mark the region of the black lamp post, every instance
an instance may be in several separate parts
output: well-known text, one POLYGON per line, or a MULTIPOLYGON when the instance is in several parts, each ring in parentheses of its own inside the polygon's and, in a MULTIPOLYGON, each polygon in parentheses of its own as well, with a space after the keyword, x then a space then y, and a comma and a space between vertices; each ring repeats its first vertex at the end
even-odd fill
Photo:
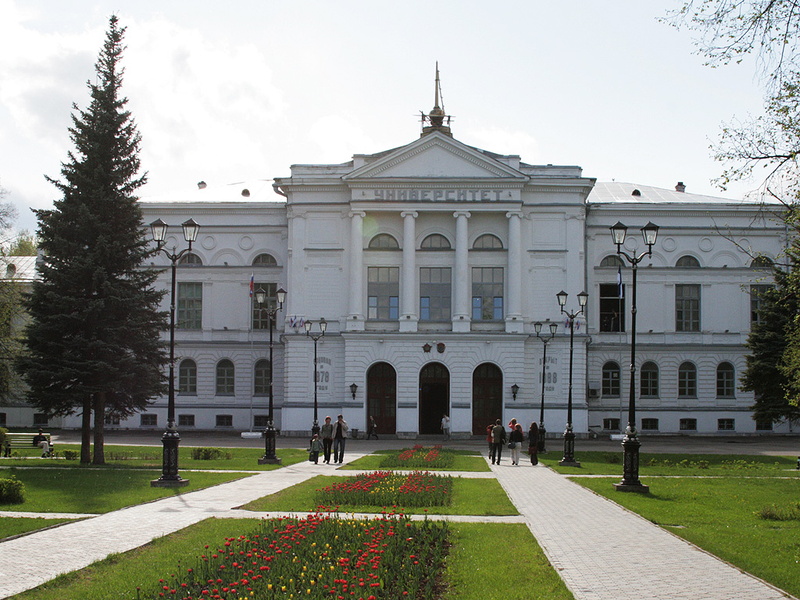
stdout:
POLYGON ((577 316, 583 313, 588 299, 588 294, 584 291, 578 294, 579 310, 575 312, 569 312, 564 309, 567 300, 568 294, 562 291, 557 294, 557 299, 562 313, 566 314, 569 320, 570 333, 569 362, 568 400, 567 413, 567 419, 566 428, 564 434, 564 454, 559 466, 572 466, 579 467, 580 463, 574 459, 574 443, 575 435, 573 431, 572 418, 573 345, 574 339, 574 323, 577 316))
POLYGON ((541 337, 542 322, 535 322, 534 327, 536 335, 543 343, 543 351, 541 381, 541 402, 540 406, 539 435, 537 442, 537 447, 539 452, 546 452, 545 441, 546 431, 544 421, 546 370, 547 345, 556 335, 558 324, 554 322, 549 323, 550 335, 546 337, 541 337))
POLYGON ((632 491, 646 494, 650 488, 639 481, 639 455, 640 443, 637 436, 635 406, 635 374, 636 370, 635 361, 637 298, 637 266, 644 258, 652 255, 652 246, 656 243, 659 227, 650 221, 641 230, 647 250, 638 255, 630 255, 621 248, 625 240, 627 227, 618 221, 611 229, 613 241, 617 248, 617 255, 624 258, 631 264, 632 272, 631 317, 631 341, 630 380, 628 418, 625 436, 622 443, 624 456, 623 461, 623 479, 619 484, 615 484, 615 488, 619 491, 632 491))
POLYGON ((318 398, 317 394, 318 372, 318 366, 317 343, 320 338, 324 337, 327 327, 327 323, 325 319, 321 317, 319 324, 320 333, 314 334, 311 333, 312 321, 306 321, 304 325, 306 331, 306 335, 312 339, 314 343, 314 371, 313 375, 314 387, 314 412, 313 417, 312 434, 318 434, 320 430, 318 419, 318 398))
POLYGON ((260 287, 255 293, 255 297, 260 311, 265 311, 268 317, 269 333, 269 362, 270 368, 268 386, 269 408, 267 425, 264 433, 265 439, 265 454, 262 458, 258 460, 258 464, 280 464, 281 460, 276 454, 276 432, 274 428, 273 399, 273 375, 274 371, 273 352, 273 329, 276 314, 281 310, 286 296, 286 291, 281 288, 276 291, 277 301, 277 305, 272 307, 264 308, 264 305, 267 300, 267 293, 260 287))
POLYGON ((188 247, 177 253, 174 247, 171 252, 164 248, 168 226, 163 220, 159 219, 150 224, 153 239, 157 244, 157 250, 165 254, 171 263, 170 313, 169 336, 169 363, 167 428, 162 437, 163 450, 162 455, 162 474, 159 479, 150 481, 152 487, 176 487, 188 485, 190 480, 180 478, 178 471, 178 449, 180 438, 175 421, 175 386, 174 382, 175 344, 175 325, 176 267, 177 263, 187 252, 191 251, 192 243, 196 240, 199 230, 199 225, 191 218, 182 224, 184 238, 188 243, 188 247))

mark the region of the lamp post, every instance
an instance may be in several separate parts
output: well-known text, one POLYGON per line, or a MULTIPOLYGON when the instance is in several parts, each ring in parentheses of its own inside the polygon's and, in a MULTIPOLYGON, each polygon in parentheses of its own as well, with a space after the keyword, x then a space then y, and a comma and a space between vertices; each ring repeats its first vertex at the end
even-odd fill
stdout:
POLYGON ((623 461, 623 480, 618 484, 614 484, 617 491, 632 491, 646 494, 650 488, 639 481, 639 455, 640 443, 637 436, 635 406, 635 360, 637 300, 637 266, 644 258, 652 256, 652 246, 656 243, 659 227, 650 221, 641 230, 644 242, 647 246, 647 250, 638 255, 630 255, 621 248, 625 240, 627 227, 618 221, 611 229, 613 241, 617 248, 617 255, 624 258, 631 264, 632 274, 631 317, 631 341, 630 380, 628 418, 625 436, 622 443, 624 456, 623 461))
POLYGON ((255 297, 260 311, 266 311, 268 317, 269 333, 269 373, 268 390, 269 406, 267 426, 264 433, 265 439, 265 452, 264 457, 258 460, 258 464, 280 464, 281 460, 276 454, 276 432, 274 428, 273 399, 273 375, 274 371, 273 352, 273 329, 276 314, 281 310, 286 296, 286 291, 279 287, 276 293, 277 305, 272 307, 264 308, 264 305, 267 299, 267 293, 260 287, 255 293, 255 297))
POLYGON ((513 401, 516 401, 516 398, 520 388, 517 384, 513 384, 511 387, 513 401))
POLYGON ((192 243, 196 240, 199 230, 199 226, 192 218, 182 223, 183 235, 189 246, 177 253, 174 247, 171 252, 164 248, 168 226, 163 220, 159 219, 150 224, 152 237, 157 245, 157 250, 163 253, 171 262, 170 314, 169 331, 169 355, 168 404, 167 427, 162 437, 162 474, 159 479, 151 481, 151 487, 178 487, 188 485, 190 480, 180 478, 178 471, 178 449, 180 438, 175 421, 175 392, 174 375, 175 353, 176 270, 177 262, 187 253, 191 251, 192 243))
POLYGON ((357 383, 353 383, 348 387, 350 387, 350 391, 352 396, 352 399, 355 400, 356 395, 358 387, 357 383))
POLYGON ((320 338, 324 337, 327 326, 327 321, 322 317, 319 322, 319 326, 320 332, 316 334, 311 334, 312 321, 306 321, 304 325, 306 331, 306 335, 312 339, 314 343, 314 371, 313 375, 314 387, 314 412, 313 417, 312 434, 318 434, 320 430, 318 419, 318 397, 317 393, 318 373, 318 366, 317 343, 320 338))
POLYGON ((570 335, 569 358, 569 371, 568 394, 567 417, 566 428, 564 434, 564 454, 559 466, 572 466, 579 467, 580 463, 574 459, 574 441, 575 435, 573 431, 572 420, 572 398, 574 326, 575 318, 584 312, 588 298, 588 294, 584 291, 578 294, 579 310, 573 312, 565 311, 565 307, 568 295, 566 292, 562 291, 557 294, 557 299, 562 313, 566 314, 569 320, 570 335))
POLYGON ((535 322, 534 327, 536 337, 543 342, 543 351, 541 381, 541 402, 540 407, 539 436, 537 442, 537 447, 539 452, 546 452, 545 441, 546 430, 544 423, 545 392, 547 345, 556 335, 558 324, 554 322, 549 323, 550 335, 546 337, 541 336, 542 322, 535 322))

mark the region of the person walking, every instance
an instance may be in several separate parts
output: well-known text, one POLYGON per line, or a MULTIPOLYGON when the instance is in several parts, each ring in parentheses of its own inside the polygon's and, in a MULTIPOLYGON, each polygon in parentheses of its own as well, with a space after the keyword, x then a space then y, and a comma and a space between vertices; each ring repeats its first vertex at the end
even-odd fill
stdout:
POLYGON ((333 450, 334 462, 341 464, 343 463, 343 459, 346 441, 349 431, 349 427, 347 423, 341 414, 337 416, 337 420, 333 427, 334 431, 333 440, 333 450))
POLYGON ((441 420, 441 429, 443 433, 443 441, 448 441, 450 438, 450 419, 448 415, 444 414, 441 420))
POLYGON ((513 430, 509 433, 509 445, 511 452, 512 465, 518 466, 521 448, 524 440, 524 434, 521 426, 519 423, 515 423, 513 430))
POLYGON ((500 464, 503 446, 506 441, 506 434, 505 429, 502 425, 500 419, 497 419, 492 429, 492 449, 491 454, 492 464, 500 464))
POLYGON ((539 432, 537 423, 533 421, 530 426, 528 434, 528 451, 530 456, 531 464, 534 465, 538 465, 538 442, 539 432))
POLYGON ((320 436, 322 440, 324 460, 324 464, 330 464, 331 453, 333 441, 334 427, 330 416, 326 416, 323 424, 320 430, 320 436))
POLYGON ((372 435, 377 440, 379 439, 377 433, 377 424, 373 416, 370 416, 368 421, 367 440, 371 439, 372 435))
POLYGON ((488 445, 489 456, 494 464, 493 440, 492 431, 495 424, 489 424, 486 428, 486 441, 488 445))
POLYGON ((322 444, 319 438, 318 434, 314 434, 311 439, 310 443, 309 456, 309 460, 315 464, 318 464, 319 453, 322 448, 322 444))

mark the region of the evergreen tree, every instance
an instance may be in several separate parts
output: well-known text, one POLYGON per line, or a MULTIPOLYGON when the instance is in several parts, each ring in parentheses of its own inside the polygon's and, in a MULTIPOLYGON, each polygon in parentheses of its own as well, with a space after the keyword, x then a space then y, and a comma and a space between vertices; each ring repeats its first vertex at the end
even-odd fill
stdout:
POLYGON ((51 210, 37 210, 39 247, 45 255, 26 305, 32 319, 27 329, 27 354, 18 363, 30 388, 29 401, 49 415, 64 415, 82 411, 82 462, 90 461, 91 417, 94 413, 94 452, 90 462, 104 464, 103 432, 106 415, 128 416, 144 408, 150 398, 164 392, 164 379, 161 369, 168 359, 159 333, 166 327, 166 314, 157 310, 163 294, 152 287, 158 274, 142 267, 146 258, 151 256, 135 191, 146 182, 146 175, 138 175, 140 138, 121 92, 123 70, 120 65, 125 28, 119 27, 117 17, 113 15, 96 66, 96 83, 86 82, 92 99, 86 111, 74 104, 70 137, 75 149, 61 167, 61 180, 49 178, 62 195, 51 210))

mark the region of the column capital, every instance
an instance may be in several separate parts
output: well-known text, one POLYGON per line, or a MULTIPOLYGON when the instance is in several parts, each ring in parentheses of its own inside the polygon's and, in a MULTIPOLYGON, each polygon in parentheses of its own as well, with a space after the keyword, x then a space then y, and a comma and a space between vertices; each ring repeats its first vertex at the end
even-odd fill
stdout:
POLYGON ((366 216, 366 212, 364 211, 352 210, 348 213, 348 217, 352 218, 354 217, 358 217, 365 218, 366 216))
POLYGON ((464 217, 468 219, 471 217, 471 211, 460 210, 454 212, 453 215, 454 218, 464 217))
POLYGON ((510 211, 505 214, 506 218, 510 219, 513 217, 519 217, 521 220, 524 216, 521 210, 515 210, 514 211, 510 211))
POLYGON ((418 212, 414 211, 402 211, 399 215, 403 218, 410 217, 414 218, 414 219, 418 217, 418 212))

